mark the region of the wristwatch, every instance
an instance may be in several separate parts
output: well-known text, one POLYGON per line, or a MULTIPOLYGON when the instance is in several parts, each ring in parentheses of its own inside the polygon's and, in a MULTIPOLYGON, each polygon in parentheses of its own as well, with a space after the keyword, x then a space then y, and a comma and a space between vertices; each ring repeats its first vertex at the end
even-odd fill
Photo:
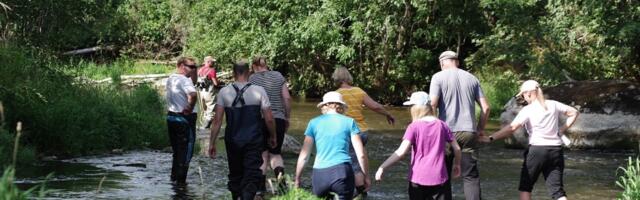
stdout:
POLYGON ((493 136, 489 136, 489 141, 492 142, 494 140, 493 136))

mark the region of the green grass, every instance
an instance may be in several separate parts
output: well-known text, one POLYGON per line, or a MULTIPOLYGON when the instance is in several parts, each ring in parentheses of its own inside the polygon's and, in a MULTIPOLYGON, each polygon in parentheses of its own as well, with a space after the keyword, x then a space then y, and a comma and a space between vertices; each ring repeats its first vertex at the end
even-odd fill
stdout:
MULTIPOLYGON (((69 65, 49 61, 24 49, 0 46, 0 59, 3 65, 0 69, 0 99, 4 104, 6 120, 5 128, 14 127, 18 121, 23 121, 24 134, 19 144, 35 149, 34 154, 41 155, 76 156, 106 152, 116 148, 133 149, 145 147, 156 148, 162 148, 168 145, 164 108, 164 103, 157 91, 150 86, 144 85, 129 89, 122 89, 113 85, 93 85, 76 82, 75 77, 68 74, 71 69, 69 65)), ((4 146, 4 138, 10 139, 12 134, 0 132, 0 145, 4 146)), ((1 150, 0 160, 6 160, 5 148, 1 150)))
POLYGON ((81 76, 96 80, 99 80, 107 78, 113 78, 114 75, 124 75, 147 74, 164 74, 173 72, 175 69, 175 65, 154 64, 150 63, 137 62, 123 59, 124 60, 118 60, 114 62, 106 64, 98 64, 94 62, 82 60, 78 62, 74 62, 65 66, 65 72, 74 76, 81 76))
POLYGON ((623 200, 635 200, 640 199, 640 157, 633 158, 629 156, 627 167, 620 167, 618 172, 623 172, 619 176, 618 182, 617 180, 615 184, 622 188, 624 191, 620 194, 618 199, 623 200))

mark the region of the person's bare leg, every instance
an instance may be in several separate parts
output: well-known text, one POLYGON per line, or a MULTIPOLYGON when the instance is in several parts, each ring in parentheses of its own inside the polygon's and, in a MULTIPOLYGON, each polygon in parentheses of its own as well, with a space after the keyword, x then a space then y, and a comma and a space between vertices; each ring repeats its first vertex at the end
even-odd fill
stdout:
POLYGON ((529 192, 520 192, 520 200, 531 200, 531 193, 529 192))

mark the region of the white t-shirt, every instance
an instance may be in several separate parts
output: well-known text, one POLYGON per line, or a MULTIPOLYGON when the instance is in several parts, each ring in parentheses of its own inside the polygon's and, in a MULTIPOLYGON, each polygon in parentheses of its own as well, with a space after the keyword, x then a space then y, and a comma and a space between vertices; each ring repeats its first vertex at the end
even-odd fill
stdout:
POLYGON ((517 115, 511 124, 522 124, 529 134, 529 144, 535 146, 559 146, 563 144, 558 133, 559 129, 558 125, 559 121, 559 117, 572 108, 569 106, 559 102, 551 100, 546 100, 545 103, 547 107, 546 111, 539 103, 535 103, 525 106, 517 115))
POLYGON ((181 74, 171 74, 167 80, 166 87, 166 95, 168 107, 168 111, 172 112, 176 112, 178 113, 183 111, 188 104, 188 95, 191 93, 195 93, 196 91, 191 79, 181 74))

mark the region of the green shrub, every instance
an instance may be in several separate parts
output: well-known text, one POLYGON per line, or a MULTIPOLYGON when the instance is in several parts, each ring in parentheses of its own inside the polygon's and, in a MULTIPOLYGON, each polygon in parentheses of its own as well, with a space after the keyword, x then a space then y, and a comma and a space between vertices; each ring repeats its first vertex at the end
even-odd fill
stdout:
POLYGON ((640 157, 633 158, 629 156, 628 163, 626 168, 620 167, 618 172, 623 172, 619 176, 619 180, 615 183, 624 190, 620 195, 618 199, 623 200, 635 200, 640 199, 640 157))
POLYGON ((490 114, 492 118, 500 116, 500 113, 502 113, 504 105, 517 93, 519 85, 519 77, 511 71, 500 72, 496 70, 490 70, 477 74, 479 79, 485 96, 488 100, 491 108, 491 112, 490 114))
POLYGON ((7 127, 14 126, 17 121, 22 121, 24 125, 24 136, 20 143, 33 147, 40 153, 72 156, 102 152, 117 148, 129 148, 151 147, 160 148, 168 145, 166 137, 166 125, 164 121, 164 105, 157 91, 148 86, 142 86, 131 89, 121 89, 112 85, 90 85, 75 81, 74 77, 67 75, 69 70, 68 66, 53 62, 47 62, 43 59, 34 59, 32 54, 22 49, 0 46, 0 58, 5 66, 0 69, 0 101, 4 102, 7 127))

